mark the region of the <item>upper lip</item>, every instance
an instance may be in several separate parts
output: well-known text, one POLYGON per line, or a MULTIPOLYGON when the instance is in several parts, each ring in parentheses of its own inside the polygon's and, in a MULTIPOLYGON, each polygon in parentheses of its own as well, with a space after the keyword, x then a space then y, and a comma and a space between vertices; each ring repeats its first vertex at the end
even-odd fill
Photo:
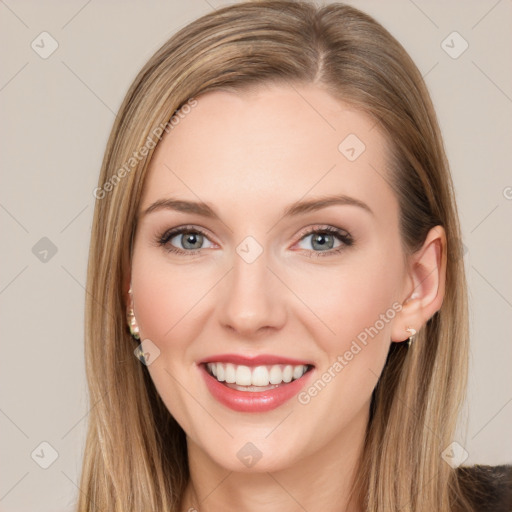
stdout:
POLYGON ((302 360, 276 355, 262 354, 251 356, 235 354, 221 354, 210 356, 199 361, 198 364, 203 364, 216 362, 231 363, 236 365, 255 366, 285 364, 298 366, 299 365, 305 365, 314 366, 310 361, 302 360))

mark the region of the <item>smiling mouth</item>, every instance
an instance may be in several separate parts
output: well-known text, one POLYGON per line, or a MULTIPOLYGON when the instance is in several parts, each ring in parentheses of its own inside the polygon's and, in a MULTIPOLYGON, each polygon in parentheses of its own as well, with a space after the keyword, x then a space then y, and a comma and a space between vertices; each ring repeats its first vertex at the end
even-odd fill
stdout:
POLYGON ((314 367, 310 365, 298 365, 280 364, 255 366, 237 365, 232 363, 214 362, 207 362, 205 366, 207 373, 213 377, 219 382, 232 389, 240 391, 255 392, 260 392, 274 389, 299 379, 314 367))

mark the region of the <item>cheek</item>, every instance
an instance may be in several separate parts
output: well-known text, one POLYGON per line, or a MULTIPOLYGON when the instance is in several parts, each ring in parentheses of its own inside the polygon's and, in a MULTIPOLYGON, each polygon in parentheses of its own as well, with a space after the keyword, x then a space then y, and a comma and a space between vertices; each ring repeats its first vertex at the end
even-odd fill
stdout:
POLYGON ((316 334, 315 338, 322 344, 322 349, 329 354, 347 350, 353 340, 358 339, 363 342, 376 337, 386 340, 391 328, 391 322, 395 315, 393 304, 396 297, 397 283, 401 273, 398 258, 384 260, 378 256, 378 251, 372 252, 360 257, 347 258, 347 263, 336 267, 324 268, 307 276, 298 270, 292 278, 296 285, 297 295, 302 298, 309 311, 305 318, 310 318, 308 322, 316 334))
POLYGON ((154 255, 158 251, 141 248, 134 252, 131 281, 134 297, 134 312, 140 329, 141 339, 150 339, 160 350, 159 357, 147 368, 159 394, 167 408, 182 427, 191 435, 197 436, 196 427, 200 428, 204 423, 191 420, 195 417, 205 414, 190 397, 188 393, 198 397, 200 390, 200 381, 197 377, 197 370, 194 364, 194 340, 198 339, 204 324, 196 319, 198 313, 208 306, 208 290, 212 288, 211 279, 198 269, 187 270, 171 266, 161 254, 154 255))
POLYGON ((142 336, 154 340, 158 343, 168 344, 172 340, 173 344, 184 345, 194 333, 189 330, 197 323, 193 321, 195 311, 207 302, 203 300, 214 285, 214 276, 200 265, 184 266, 170 265, 162 254, 153 254, 159 251, 141 249, 139 253, 135 252, 132 268, 132 285, 134 296, 134 311, 142 336), (187 326, 187 337, 184 337, 184 326, 187 326))
POLYGON ((313 316, 309 324, 314 331, 317 345, 321 348, 323 355, 316 379, 299 396, 299 402, 310 417, 323 418, 322 427, 326 437, 335 436, 340 427, 347 424, 348 419, 366 412, 371 396, 385 363, 390 344, 390 329, 397 312, 393 306, 401 267, 398 259, 385 261, 377 256, 359 260, 327 275, 319 281, 301 283, 302 292, 311 298, 308 305, 321 319, 321 324, 313 316))

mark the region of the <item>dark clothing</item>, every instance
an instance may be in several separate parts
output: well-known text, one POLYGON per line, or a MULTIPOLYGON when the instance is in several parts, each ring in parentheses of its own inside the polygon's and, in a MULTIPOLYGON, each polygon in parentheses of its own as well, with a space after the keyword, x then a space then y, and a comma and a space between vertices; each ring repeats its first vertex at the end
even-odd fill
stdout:
POLYGON ((474 466, 457 468, 457 473, 459 484, 464 493, 473 505, 475 512, 512 512, 512 465, 489 466, 483 465, 476 465, 474 466))

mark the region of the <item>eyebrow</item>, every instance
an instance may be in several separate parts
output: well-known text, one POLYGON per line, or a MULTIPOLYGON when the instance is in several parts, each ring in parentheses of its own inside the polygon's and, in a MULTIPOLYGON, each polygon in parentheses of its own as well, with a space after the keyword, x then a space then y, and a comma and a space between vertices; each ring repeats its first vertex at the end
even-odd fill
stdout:
MULTIPOLYGON (((315 211, 335 205, 346 205, 359 207, 374 216, 375 214, 367 204, 360 200, 346 195, 337 195, 333 196, 325 196, 305 201, 298 201, 288 206, 284 211, 282 217, 289 217, 315 211)), ((190 201, 168 198, 158 200, 153 203, 141 213, 143 217, 153 212, 163 210, 172 210, 181 212, 197 214, 208 218, 219 219, 213 208, 206 203, 199 201, 190 201)))

